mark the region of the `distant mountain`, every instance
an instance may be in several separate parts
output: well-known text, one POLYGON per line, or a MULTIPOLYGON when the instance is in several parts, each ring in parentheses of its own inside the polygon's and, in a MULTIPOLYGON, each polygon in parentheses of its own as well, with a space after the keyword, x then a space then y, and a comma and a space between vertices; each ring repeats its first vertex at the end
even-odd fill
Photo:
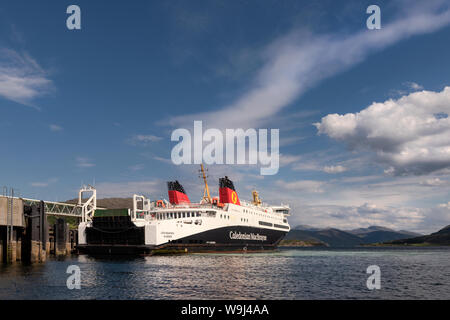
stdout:
POLYGON ((293 229, 297 230, 312 231, 316 231, 321 230, 320 228, 316 228, 308 225, 299 225, 293 228, 293 229))
POLYGON ((400 230, 397 232, 402 233, 408 235, 412 236, 410 237, 416 237, 424 235, 419 233, 418 233, 405 230, 400 230))
POLYGON ((408 238, 419 235, 408 231, 397 231, 381 226, 371 226, 367 228, 362 228, 350 230, 341 230, 333 228, 320 229, 305 225, 295 226, 286 236, 285 239, 291 240, 308 241, 319 241, 324 243, 329 246, 350 247, 369 244, 408 238))
POLYGON ((450 225, 449 225, 437 232, 431 234, 412 238, 396 240, 394 241, 385 242, 385 244, 406 245, 450 245, 450 225))
POLYGON ((410 238, 412 236, 410 233, 406 233, 393 231, 375 231, 360 235, 363 240, 365 244, 379 243, 389 241, 400 239, 410 238))
POLYGON ((298 230, 294 229, 289 232, 285 237, 286 240, 314 241, 322 242, 329 246, 338 247, 342 247, 357 246, 363 244, 363 242, 361 238, 357 236, 341 230, 335 229, 322 229, 317 231, 303 230, 298 230))
POLYGON ((371 226, 367 228, 361 228, 350 230, 346 230, 347 232, 358 235, 362 235, 377 231, 383 231, 392 232, 396 232, 393 230, 385 227, 379 226, 371 226))

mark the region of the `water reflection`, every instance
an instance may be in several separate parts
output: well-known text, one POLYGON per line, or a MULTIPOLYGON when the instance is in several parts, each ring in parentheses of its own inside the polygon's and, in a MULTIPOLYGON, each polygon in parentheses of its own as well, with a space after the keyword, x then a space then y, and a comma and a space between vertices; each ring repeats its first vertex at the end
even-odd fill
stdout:
POLYGON ((14 265, 0 267, 0 299, 266 299, 397 299, 427 298, 450 299, 450 249, 421 249, 395 250, 389 249, 315 250, 282 250, 272 253, 248 254, 197 254, 173 256, 127 257, 93 257, 81 255, 30 266, 14 265), (367 278, 366 267, 373 264, 379 265, 382 271, 382 290, 368 291, 365 284, 367 278), (81 272, 82 290, 70 290, 66 288, 67 268, 71 264, 79 265, 81 272))

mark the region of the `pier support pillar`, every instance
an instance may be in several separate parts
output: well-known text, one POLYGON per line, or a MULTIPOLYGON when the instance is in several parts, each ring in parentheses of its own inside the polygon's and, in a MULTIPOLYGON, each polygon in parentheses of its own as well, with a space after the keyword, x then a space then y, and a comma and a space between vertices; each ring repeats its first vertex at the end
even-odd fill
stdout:
POLYGON ((60 218, 56 220, 56 224, 54 225, 55 241, 55 255, 65 255, 70 254, 71 250, 70 250, 69 227, 69 226, 65 221, 65 220, 60 218))
POLYGON ((6 227, 0 226, 0 263, 2 263, 6 262, 6 227))
POLYGON ((12 240, 9 244, 8 251, 9 256, 8 258, 8 262, 13 263, 11 262, 16 262, 17 258, 17 230, 14 228, 13 227, 12 234, 12 240))
POLYGON ((48 229, 46 221, 46 218, 44 202, 41 202, 38 206, 34 205, 26 208, 25 211, 27 215, 27 228, 24 236, 22 240, 23 241, 22 248, 22 259, 27 262, 34 263, 41 262, 45 262, 47 257, 48 229))

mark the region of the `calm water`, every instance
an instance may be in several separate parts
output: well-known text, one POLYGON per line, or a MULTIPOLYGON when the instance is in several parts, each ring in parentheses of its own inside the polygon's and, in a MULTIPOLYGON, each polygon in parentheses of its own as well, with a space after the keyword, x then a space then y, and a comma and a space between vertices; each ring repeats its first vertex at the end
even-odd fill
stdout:
POLYGON ((283 249, 277 252, 257 254, 199 254, 176 256, 158 256, 121 259, 102 259, 85 256, 76 256, 62 260, 52 260, 40 265, 26 266, 16 265, 0 267, 0 299, 267 299, 450 299, 450 248, 384 249, 364 249, 329 250, 317 249, 283 249), (369 265, 378 265, 381 269, 381 290, 369 291, 366 286, 367 277, 366 270, 369 265), (66 286, 67 277, 66 270, 69 265, 78 265, 81 270, 81 290, 69 290, 66 286))

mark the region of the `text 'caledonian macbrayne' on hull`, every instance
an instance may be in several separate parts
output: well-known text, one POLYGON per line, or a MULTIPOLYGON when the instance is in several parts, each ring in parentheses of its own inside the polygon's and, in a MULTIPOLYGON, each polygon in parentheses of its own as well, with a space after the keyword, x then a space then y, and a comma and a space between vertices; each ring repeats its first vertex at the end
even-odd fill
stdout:
POLYGON ((142 196, 133 195, 133 209, 113 210, 98 209, 84 215, 79 227, 78 249, 82 252, 102 254, 134 254, 139 253, 150 254, 155 253, 219 251, 257 251, 274 249, 290 229, 287 219, 290 209, 288 205, 270 206, 262 203, 256 191, 252 192, 253 198, 252 202, 240 201, 232 181, 226 177, 219 179, 219 197, 211 198, 203 167, 201 169, 205 186, 203 198, 199 203, 191 203, 182 185, 177 181, 168 182, 169 201, 165 200, 151 201, 142 196))

